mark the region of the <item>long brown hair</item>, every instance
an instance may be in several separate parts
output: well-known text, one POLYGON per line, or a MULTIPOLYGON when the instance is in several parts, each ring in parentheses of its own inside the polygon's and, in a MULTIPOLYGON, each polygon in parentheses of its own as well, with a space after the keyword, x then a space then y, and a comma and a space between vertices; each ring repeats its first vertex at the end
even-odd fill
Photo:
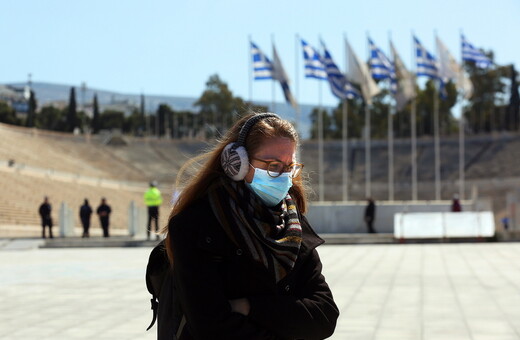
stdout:
MULTIPOLYGON (((240 119, 230 128, 225 136, 209 151, 190 160, 184 164, 177 175, 176 188, 183 188, 171 211, 169 218, 169 223, 172 218, 186 209, 195 201, 205 195, 208 188, 215 179, 222 176, 226 176, 221 166, 220 157, 222 152, 226 145, 237 141, 240 130, 247 120, 253 117, 255 113, 244 116, 240 119), (199 165, 203 162, 201 168, 196 171, 188 180, 184 180, 185 173, 192 169, 194 165, 199 165)), ((299 139, 296 130, 290 122, 276 117, 267 117, 259 121, 253 126, 246 139, 245 144, 246 149, 249 155, 254 154, 261 146, 264 140, 277 137, 285 137, 291 139, 299 148, 299 139)), ((305 187, 301 175, 297 178, 293 179, 293 185, 289 191, 298 208, 301 213, 305 213, 307 209, 307 200, 305 187)), ((173 258, 170 235, 168 232, 168 225, 163 228, 162 232, 167 234, 165 241, 167 253, 171 264, 173 264, 173 258)))

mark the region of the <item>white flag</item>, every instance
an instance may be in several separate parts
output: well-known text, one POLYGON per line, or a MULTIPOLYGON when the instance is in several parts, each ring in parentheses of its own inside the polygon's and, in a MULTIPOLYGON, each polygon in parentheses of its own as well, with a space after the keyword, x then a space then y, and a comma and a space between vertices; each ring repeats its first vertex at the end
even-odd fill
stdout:
POLYGON ((459 76, 456 83, 458 88, 462 90, 464 98, 468 99, 472 96, 474 87, 467 73, 463 70, 459 74, 459 76))
POLYGON ((391 52, 393 57, 395 70, 396 74, 398 87, 397 92, 395 96, 396 102, 396 107, 397 111, 401 110, 405 107, 409 100, 413 99, 415 96, 415 83, 413 74, 407 70, 403 62, 393 44, 394 43, 390 43, 391 52))
POLYGON ((273 74, 273 79, 277 80, 280 84, 286 100, 289 104, 295 108, 298 106, 290 90, 289 85, 290 81, 284 69, 274 44, 273 45, 273 60, 272 64, 273 74))
POLYGON ((348 58, 349 69, 347 73, 348 77, 351 81, 359 83, 361 86, 362 94, 366 103, 370 106, 372 103, 372 97, 378 94, 381 91, 373 79, 367 65, 359 59, 351 47, 347 40, 345 41, 347 50, 348 58))
POLYGON ((447 48, 437 36, 436 41, 438 53, 438 75, 442 82, 446 83, 450 80, 454 81, 457 89, 463 92, 465 98, 469 98, 473 91, 473 86, 469 78, 453 56, 452 56, 447 48))

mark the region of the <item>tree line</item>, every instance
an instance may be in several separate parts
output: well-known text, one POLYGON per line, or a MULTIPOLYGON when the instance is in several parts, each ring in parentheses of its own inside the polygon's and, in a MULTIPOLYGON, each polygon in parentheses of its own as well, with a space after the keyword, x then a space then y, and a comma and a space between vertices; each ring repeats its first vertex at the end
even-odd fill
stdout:
MULTIPOLYGON (((88 115, 77 108, 75 88, 71 88, 68 105, 62 109, 47 105, 36 112, 37 104, 34 92, 30 94, 27 116, 22 119, 17 117, 15 111, 5 103, 0 102, 0 122, 57 131, 72 132, 76 129, 96 134, 103 130, 120 129, 123 133, 139 136, 149 135, 173 138, 198 137, 209 138, 221 135, 243 114, 248 111, 267 112, 267 107, 254 105, 234 95, 225 82, 217 75, 211 75, 206 83, 206 88, 194 104, 195 110, 180 111, 172 109, 168 104, 160 104, 154 113, 145 112, 144 97, 141 95, 141 103, 128 116, 123 112, 111 109, 100 112, 97 98, 94 94, 92 105, 92 114, 88 115)), ((439 100, 439 115, 440 129, 442 136, 458 132, 459 123, 453 114, 455 104, 462 105, 466 132, 472 134, 489 133, 493 131, 520 131, 520 99, 518 91, 518 74, 513 66, 498 66, 491 70, 483 70, 470 63, 466 63, 465 67, 470 76, 474 88, 472 96, 461 103, 455 85, 450 82, 445 86, 444 98, 439 100)), ((433 135, 434 127, 433 115, 434 96, 439 95, 433 80, 427 80, 422 89, 416 86, 416 128, 418 136, 433 135)), ((386 138, 388 134, 388 111, 392 110, 391 97, 388 89, 384 89, 374 99, 371 108, 371 134, 373 138, 386 138)), ((362 138, 365 121, 364 103, 361 99, 347 100, 348 110, 348 138, 362 138)), ((342 138, 343 102, 330 111, 322 109, 323 118, 323 135, 325 139, 338 139, 342 138)), ((392 129, 395 137, 409 137, 411 133, 410 114, 413 105, 409 103, 405 108, 392 114, 392 129)), ((320 108, 314 108, 311 113, 311 138, 318 138, 318 117, 320 108)))
POLYGON ((211 75, 206 84, 206 89, 193 105, 199 110, 187 111, 174 110, 168 104, 160 104, 154 113, 145 112, 144 96, 141 96, 141 103, 128 115, 121 111, 110 109, 100 112, 97 95, 93 95, 92 108, 92 114, 88 116, 84 110, 78 110, 76 102, 76 92, 74 86, 70 90, 68 105, 64 108, 58 108, 52 105, 45 105, 36 113, 37 102, 33 90, 29 100, 28 111, 24 118, 19 118, 14 109, 5 102, 0 101, 0 122, 9 124, 63 132, 74 132, 74 130, 96 134, 103 130, 120 129, 123 133, 138 136, 151 135, 160 137, 181 138, 192 136, 211 137, 220 135, 224 132, 242 115, 252 110, 256 112, 267 112, 267 107, 252 104, 233 94, 226 83, 217 75, 211 75))
MULTIPOLYGON (((471 134, 481 134, 496 131, 520 131, 520 100, 518 88, 518 74, 513 65, 505 66, 498 66, 492 70, 482 70, 471 64, 466 64, 466 69, 473 84, 473 93, 470 98, 461 102, 461 97, 452 81, 446 84, 443 99, 439 99, 439 123, 441 135, 448 135, 457 133, 459 129, 459 121, 453 113, 456 104, 462 105, 463 118, 465 132, 471 134)), ((430 136, 434 134, 434 97, 440 95, 434 80, 427 80, 422 89, 416 86, 416 130, 418 136, 430 136)), ((371 108, 371 137, 382 139, 388 137, 388 114, 393 105, 388 101, 391 97, 388 89, 383 89, 374 99, 371 108)), ((365 105, 362 99, 347 100, 348 110, 348 138, 362 138, 365 121, 365 105)), ((323 135, 325 139, 342 139, 343 113, 343 101, 330 112, 322 109, 323 129, 323 135)), ((411 134, 411 123, 412 101, 401 110, 392 114, 392 130, 395 137, 409 138, 411 134)), ((311 114, 311 138, 318 138, 318 120, 320 109, 315 107, 311 114)))

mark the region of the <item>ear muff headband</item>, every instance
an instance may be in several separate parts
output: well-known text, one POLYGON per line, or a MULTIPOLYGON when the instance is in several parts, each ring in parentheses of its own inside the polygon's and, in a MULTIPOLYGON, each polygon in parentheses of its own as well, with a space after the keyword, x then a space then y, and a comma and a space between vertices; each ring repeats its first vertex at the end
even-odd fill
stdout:
POLYGON ((247 136, 254 125, 259 121, 266 118, 273 117, 280 118, 279 116, 273 113, 264 113, 255 115, 246 121, 240 130, 237 141, 229 144, 225 147, 221 155, 221 164, 224 171, 230 178, 236 181, 243 180, 247 174, 249 169, 249 160, 245 144, 247 136))
POLYGON ((245 122, 240 131, 239 134, 236 144, 238 144, 238 146, 245 146, 245 142, 248 135, 252 127, 259 121, 266 118, 273 117, 280 118, 279 116, 273 113, 262 113, 264 114, 259 114, 252 117, 248 120, 245 122))

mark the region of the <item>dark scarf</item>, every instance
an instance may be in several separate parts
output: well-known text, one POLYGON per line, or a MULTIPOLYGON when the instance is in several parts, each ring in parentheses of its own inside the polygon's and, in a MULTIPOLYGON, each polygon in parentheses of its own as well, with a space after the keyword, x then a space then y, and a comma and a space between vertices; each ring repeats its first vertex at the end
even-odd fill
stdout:
POLYGON ((282 203, 272 208, 266 207, 258 196, 245 186, 244 181, 236 182, 226 178, 219 178, 208 190, 209 200, 214 213, 229 238, 239 247, 246 251, 253 259, 267 268, 277 282, 284 278, 293 267, 297 259, 302 240, 302 231, 296 207, 289 193, 282 203))

